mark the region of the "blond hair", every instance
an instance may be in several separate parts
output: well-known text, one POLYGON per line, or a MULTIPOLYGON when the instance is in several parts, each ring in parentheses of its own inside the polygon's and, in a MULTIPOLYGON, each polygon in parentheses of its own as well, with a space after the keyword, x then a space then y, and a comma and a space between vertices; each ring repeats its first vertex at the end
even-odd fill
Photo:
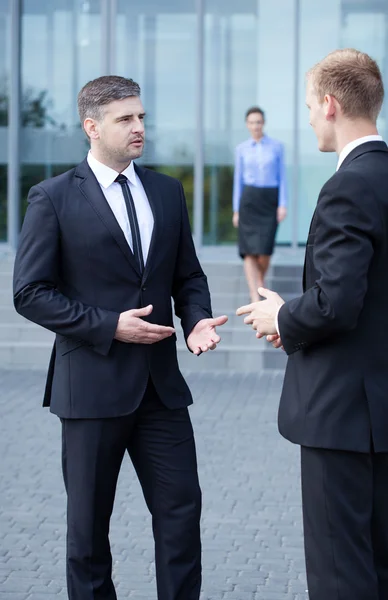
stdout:
POLYGON ((326 94, 334 96, 340 105, 344 114, 350 118, 365 118, 375 122, 381 109, 384 97, 384 89, 381 72, 375 60, 366 54, 354 49, 340 49, 332 52, 312 68, 307 74, 318 97, 320 103, 322 103, 326 94))

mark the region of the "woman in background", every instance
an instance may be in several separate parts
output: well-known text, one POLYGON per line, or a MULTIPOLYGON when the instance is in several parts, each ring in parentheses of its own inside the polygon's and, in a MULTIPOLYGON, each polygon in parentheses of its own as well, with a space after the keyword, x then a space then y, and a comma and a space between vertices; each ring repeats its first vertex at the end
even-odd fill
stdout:
POLYGON ((250 294, 251 302, 259 301, 258 287, 264 286, 264 278, 268 269, 273 249, 278 224, 287 216, 287 201, 284 152, 282 143, 264 134, 263 129, 265 121, 264 111, 257 107, 253 107, 246 112, 246 125, 251 135, 250 139, 240 144, 236 147, 233 198, 233 226, 239 229, 239 252, 244 261, 244 268, 250 294))

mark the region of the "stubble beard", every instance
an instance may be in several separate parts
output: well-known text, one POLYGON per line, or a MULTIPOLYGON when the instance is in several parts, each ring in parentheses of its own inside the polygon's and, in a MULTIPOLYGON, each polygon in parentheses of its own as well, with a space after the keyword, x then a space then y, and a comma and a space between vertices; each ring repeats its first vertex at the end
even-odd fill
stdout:
POLYGON ((143 146, 139 148, 133 147, 129 147, 123 150, 116 148, 111 148, 105 147, 102 152, 111 164, 113 162, 117 164, 124 165, 129 164, 132 160, 136 160, 142 156, 144 149, 144 142, 143 146))

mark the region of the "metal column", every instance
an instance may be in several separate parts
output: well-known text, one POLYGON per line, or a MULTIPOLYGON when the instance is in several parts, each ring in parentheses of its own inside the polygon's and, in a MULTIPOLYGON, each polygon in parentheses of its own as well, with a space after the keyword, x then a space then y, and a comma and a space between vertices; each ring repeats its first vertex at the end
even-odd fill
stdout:
POLYGON ((115 0, 101 0, 101 41, 102 39, 101 49, 102 53, 101 58, 101 65, 102 75, 108 75, 113 74, 115 66, 115 43, 116 39, 115 34, 116 20, 117 8, 115 0))
POLYGON ((21 61, 21 0, 14 0, 10 2, 11 10, 11 55, 9 97, 9 112, 8 129, 9 133, 8 142, 8 154, 9 158, 8 167, 7 222, 7 240, 11 248, 15 250, 17 246, 20 224, 20 114, 21 92, 21 75, 20 71, 21 61))
POLYGON ((300 0, 295 0, 294 13, 294 79, 295 83, 294 88, 294 128, 293 151, 293 166, 292 189, 292 248, 295 249, 298 247, 298 226, 299 194, 299 164, 300 154, 299 137, 300 133, 299 128, 299 106, 300 96, 299 92, 300 86, 299 76, 300 78, 300 0))
POLYGON ((195 149, 194 172, 194 205, 193 209, 194 215, 194 240, 197 250, 201 250, 203 238, 203 207, 204 195, 203 191, 204 185, 204 10, 204 0, 196 0, 197 26, 196 46, 197 50, 196 81, 196 118, 195 149))

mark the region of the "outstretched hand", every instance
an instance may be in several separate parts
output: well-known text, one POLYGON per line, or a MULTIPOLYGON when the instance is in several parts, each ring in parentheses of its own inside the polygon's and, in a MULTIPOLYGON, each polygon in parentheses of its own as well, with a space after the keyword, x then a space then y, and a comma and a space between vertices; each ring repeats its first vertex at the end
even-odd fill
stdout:
POLYGON ((284 304, 284 300, 276 293, 261 287, 258 289, 259 295, 267 299, 261 301, 252 303, 248 305, 240 307, 236 312, 237 315, 247 315, 244 320, 244 323, 252 326, 260 335, 259 337, 263 337, 265 335, 273 335, 277 334, 275 320, 280 307, 284 304))
POLYGON ((153 344, 173 335, 176 330, 172 327, 159 325, 147 322, 142 318, 150 316, 154 308, 151 304, 146 307, 138 309, 131 309, 120 314, 115 335, 115 339, 126 343, 149 344, 153 344))
POLYGON ((228 317, 225 315, 214 318, 203 319, 196 324, 187 339, 187 344, 190 350, 196 355, 198 355, 209 350, 214 350, 221 339, 216 331, 216 327, 221 326, 227 322, 228 317))

